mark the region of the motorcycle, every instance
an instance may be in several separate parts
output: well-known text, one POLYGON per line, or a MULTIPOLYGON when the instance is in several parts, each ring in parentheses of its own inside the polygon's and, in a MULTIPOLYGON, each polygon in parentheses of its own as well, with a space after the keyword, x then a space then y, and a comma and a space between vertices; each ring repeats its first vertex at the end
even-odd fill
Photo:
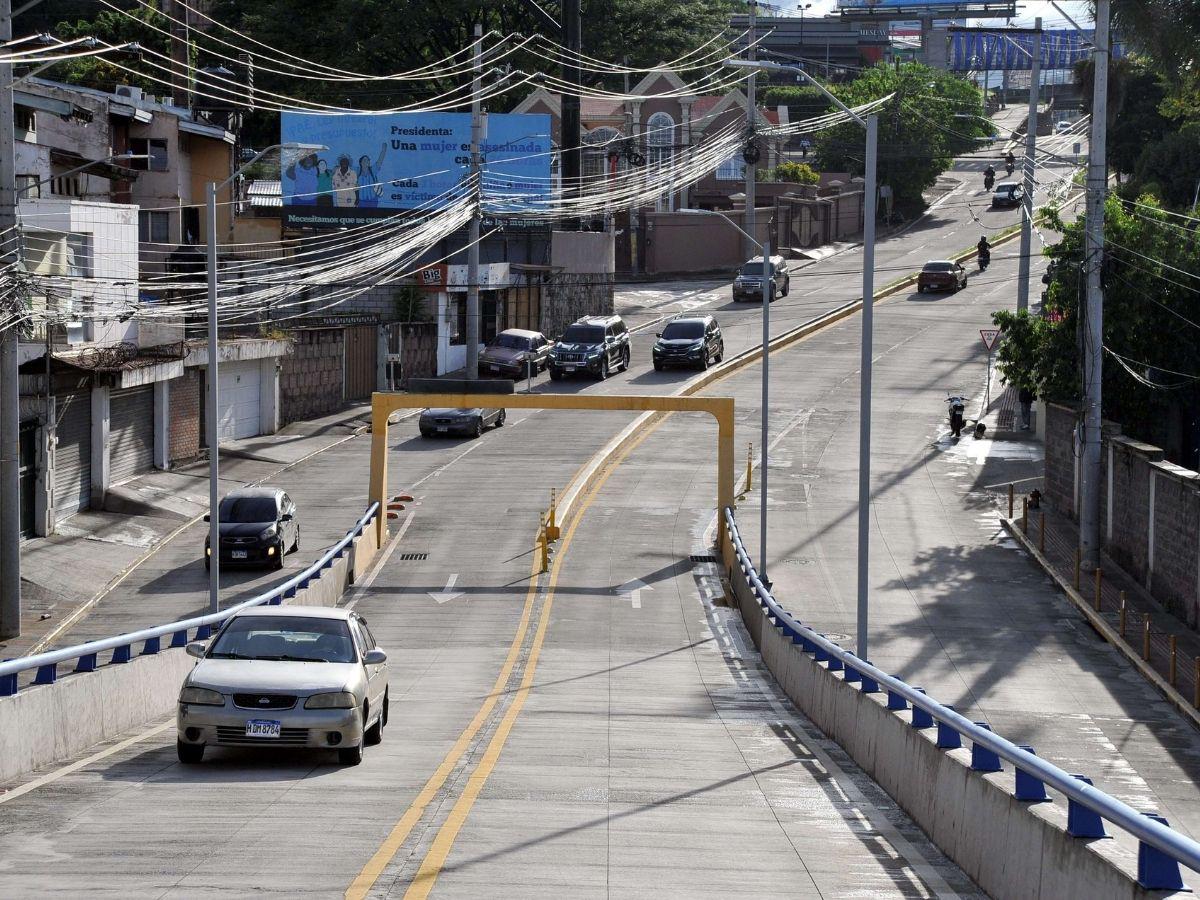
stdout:
POLYGON ((979 270, 982 272, 986 270, 990 264, 990 250, 979 250, 978 256, 979 270))
POLYGON ((1013 174, 1015 166, 1013 162, 1009 161, 1011 162, 1006 162, 1006 171, 1009 176, 1013 174))
POLYGON ((994 176, 990 174, 986 174, 984 178, 985 191, 992 191, 994 184, 994 176))
POLYGON ((946 399, 949 409, 949 421, 952 437, 959 438, 965 423, 964 413, 965 409, 966 399, 959 396, 951 396, 946 399))

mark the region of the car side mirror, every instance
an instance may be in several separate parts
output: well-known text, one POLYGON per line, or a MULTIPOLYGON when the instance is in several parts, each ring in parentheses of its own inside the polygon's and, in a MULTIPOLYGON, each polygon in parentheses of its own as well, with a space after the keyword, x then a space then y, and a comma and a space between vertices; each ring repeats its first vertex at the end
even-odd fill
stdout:
POLYGON ((656 332, 655 335, 657 338, 661 338, 662 336, 662 332, 656 332))
POLYGON ((379 665, 385 663, 388 659, 386 652, 381 649, 376 648, 366 652, 363 659, 364 665, 379 665))
POLYGON ((187 643, 184 650, 189 656, 197 658, 203 658, 206 650, 206 643, 202 641, 195 641, 187 643))
POLYGON ((284 513, 280 518, 280 522, 289 522, 293 520, 294 516, 290 513, 284 513))
POLYGON ((210 520, 210 515, 208 514, 204 514, 203 519, 204 522, 209 522, 210 520))

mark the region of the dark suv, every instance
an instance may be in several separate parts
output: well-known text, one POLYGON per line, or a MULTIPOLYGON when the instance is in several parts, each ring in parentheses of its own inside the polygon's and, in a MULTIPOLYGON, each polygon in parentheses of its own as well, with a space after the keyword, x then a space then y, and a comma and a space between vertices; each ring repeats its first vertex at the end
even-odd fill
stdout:
POLYGON ((559 380, 567 375, 586 372, 601 380, 605 378, 613 371, 625 371, 630 364, 630 340, 627 327, 620 316, 585 316, 567 327, 550 351, 548 368, 552 379, 559 380))
POLYGON ((712 362, 720 362, 723 358, 723 339, 719 325, 711 315, 695 316, 683 315, 670 321, 658 336, 652 350, 654 370, 661 371, 667 366, 683 366, 707 369, 712 362))
MULTIPOLYGON (((762 257, 758 256, 748 261, 738 269, 733 285, 732 295, 735 302, 746 300, 760 303, 762 299, 764 267, 762 257)), ((790 276, 786 260, 781 256, 773 255, 766 268, 769 275, 769 300, 773 303, 778 297, 787 296, 790 291, 790 276)))

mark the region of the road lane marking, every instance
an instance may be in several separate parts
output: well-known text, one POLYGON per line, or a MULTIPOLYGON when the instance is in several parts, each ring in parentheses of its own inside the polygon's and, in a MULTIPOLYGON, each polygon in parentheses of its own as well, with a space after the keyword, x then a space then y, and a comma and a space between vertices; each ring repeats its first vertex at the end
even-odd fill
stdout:
POLYGON ((429 596, 435 600, 439 605, 446 602, 456 599, 464 595, 463 592, 458 592, 453 590, 458 578, 458 573, 453 573, 448 578, 444 590, 440 592, 427 592, 429 596))
POLYGON ((135 744, 153 737, 174 726, 176 720, 172 718, 167 721, 82 759, 41 776, 0 795, 0 805, 31 792, 98 761, 111 756, 135 744))

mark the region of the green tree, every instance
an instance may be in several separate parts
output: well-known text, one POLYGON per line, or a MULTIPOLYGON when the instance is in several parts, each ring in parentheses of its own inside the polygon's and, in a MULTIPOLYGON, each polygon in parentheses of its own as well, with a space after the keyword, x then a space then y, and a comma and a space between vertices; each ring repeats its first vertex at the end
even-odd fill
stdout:
POLYGON ((816 88, 811 86, 771 85, 761 91, 759 99, 762 104, 769 107, 784 106, 788 108, 790 121, 799 121, 821 115, 829 111, 833 107, 828 98, 816 88))
MULTIPOLYGON (((951 164, 954 157, 978 147, 980 139, 991 133, 990 124, 976 117, 983 98, 978 88, 966 80, 918 63, 908 63, 895 67, 883 65, 866 70, 851 82, 831 88, 848 107, 893 95, 889 103, 879 110, 879 183, 892 186, 895 211, 908 217, 925 209, 923 194, 951 164)), ((857 123, 849 122, 820 133, 816 136, 816 160, 823 171, 848 171, 857 176, 864 173, 864 131, 857 123)))
POLYGON ((780 163, 774 170, 770 170, 771 178, 765 179, 777 181, 809 185, 818 184, 820 179, 819 173, 815 171, 806 163, 798 163, 785 161, 780 163))

